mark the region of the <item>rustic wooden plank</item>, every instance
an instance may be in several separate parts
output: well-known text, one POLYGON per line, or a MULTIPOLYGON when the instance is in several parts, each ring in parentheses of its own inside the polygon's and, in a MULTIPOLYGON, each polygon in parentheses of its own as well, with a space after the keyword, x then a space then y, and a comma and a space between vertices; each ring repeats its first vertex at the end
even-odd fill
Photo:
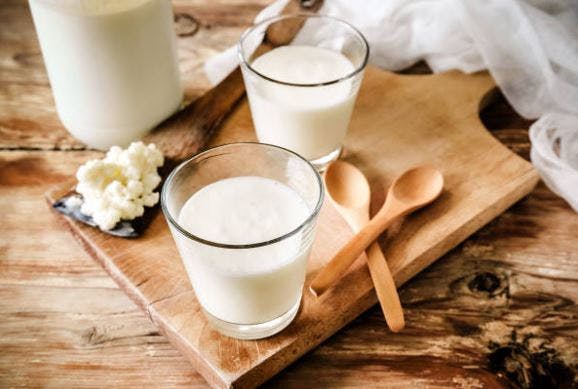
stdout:
MULTIPOLYGON (((578 315, 574 291, 578 290, 578 240, 575 215, 564 202, 541 185, 529 196, 403 288, 401 294, 411 330, 394 336, 387 333, 378 308, 373 309, 283 372, 270 383, 270 387, 293 387, 384 386, 475 387, 482 383, 496 383, 495 378, 486 376, 489 351, 479 335, 472 344, 467 339, 469 330, 474 332, 490 318, 499 322, 493 332, 508 333, 513 329, 540 333, 561 355, 562 366, 571 366, 574 373, 578 370, 576 348, 564 347, 578 344, 575 319, 578 315), (502 295, 482 300, 480 313, 466 307, 485 295, 451 289, 464 277, 477 274, 482 270, 509 275, 511 297, 504 308, 502 295), (526 320, 534 312, 542 312, 547 320, 538 319, 537 325, 503 313, 510 310, 526 320), (468 361, 480 357, 477 365, 465 365, 462 360, 468 361), (543 308, 549 304, 553 307, 551 316, 543 308), (421 332, 429 326, 437 331, 421 332)), ((93 154, 86 152, 0 152, 0 211, 3 216, 0 226, 0 285, 4 303, 0 310, 0 387, 63 387, 205 387, 204 382, 162 336, 147 333, 153 326, 120 291, 110 295, 109 288, 117 288, 107 275, 71 240, 44 204, 41 195, 45 188, 72 174, 78 165, 93 154), (103 332, 112 334, 105 343, 88 347, 78 334, 91 332, 96 327, 95 339, 103 332), (81 297, 88 308, 82 314, 68 309, 69 295, 81 297), (113 313, 100 303, 109 301, 118 308, 122 299, 127 307, 113 313), (7 180, 5 161, 18 173, 7 180), (123 355, 111 362, 109 355, 123 355), (42 301, 43 305, 31 305, 34 300, 42 301), (41 227, 31 227, 30 220, 41 227)), ((26 4, 24 0, 3 0, 0 8, 0 148, 68 148, 83 147, 68 137, 56 119, 52 104, 47 82, 26 4), (7 117, 7 110, 17 113, 7 117)), ((235 42, 243 27, 237 21, 249 22, 258 10, 257 0, 251 16, 240 0, 235 0, 236 8, 228 8, 232 1, 178 0, 177 5, 197 7, 191 14, 203 24, 196 34, 179 38, 180 55, 189 58, 183 65, 189 99, 197 96, 209 86, 200 68, 204 59, 235 42)), ((481 114, 484 123, 512 149, 526 156, 529 149, 526 129, 529 123, 516 115, 503 98, 493 102, 481 114)), ((427 73, 427 67, 419 67, 413 73, 427 73)), ((191 24, 181 22, 186 35, 191 24)), ((481 277, 491 285, 493 277, 481 277)), ((528 366, 537 366, 534 358, 528 366)))
POLYGON ((3 152, 0 157, 0 210, 3 216, 0 226, 0 283, 4 285, 11 284, 92 287, 114 287, 114 283, 105 277, 100 270, 86 261, 87 256, 78 245, 72 243, 68 237, 61 235, 62 227, 50 212, 45 212, 42 208, 42 194, 44 185, 54 185, 70 177, 76 166, 91 158, 101 156, 96 152, 47 153, 37 152, 3 152))
MULTIPOLYGON (((186 14, 193 15, 196 19, 201 21, 203 25, 209 28, 224 26, 229 26, 245 28, 249 25, 253 23, 254 16, 266 6, 271 3, 271 0, 213 0, 209 1, 203 0, 173 0, 176 13, 185 12, 186 14)), ((238 38, 235 38, 231 43, 235 43, 238 38)))
POLYGON ((54 185, 73 174, 78 165, 101 154, 97 152, 42 152, 0 151, 0 212, 3 216, 0 226, 0 344, 0 387, 145 387, 206 387, 204 380, 190 368, 190 364, 171 346, 150 321, 116 285, 110 278, 67 234, 63 226, 46 205, 43 196, 45 185, 54 185))
MULTIPOLYGON (((373 309, 284 371, 269 383, 268 387, 301 387, 306 383, 320 387, 378 386, 484 387, 491 387, 500 381, 487 369, 490 340, 505 344, 512 330, 534 333, 557 351, 564 366, 577 367, 578 319, 578 220, 567 206, 541 184, 532 194, 402 288, 401 296, 409 327, 400 334, 389 334, 378 307, 373 309), (468 284, 481 275, 492 291, 484 291, 482 282, 468 284)), ((9 224, 0 223, 0 341, 0 386, 90 387, 101 386, 205 387, 204 382, 128 298, 109 281, 109 277, 81 251, 40 198, 44 188, 73 173, 77 165, 98 153, 87 152, 0 152, 2 172, 15 172, 0 175, 0 213, 9 215, 9 224), (27 221, 34 217, 45 228, 33 230, 27 221), (33 231, 34 239, 25 239, 33 231)))
POLYGON ((111 288, 50 287, 17 285, 7 286, 1 285, 0 292, 2 318, 0 325, 0 386, 5 387, 25 386, 30 387, 142 387, 146 386, 205 387, 203 380, 190 368, 190 364, 171 347, 156 329, 121 291, 111 288))

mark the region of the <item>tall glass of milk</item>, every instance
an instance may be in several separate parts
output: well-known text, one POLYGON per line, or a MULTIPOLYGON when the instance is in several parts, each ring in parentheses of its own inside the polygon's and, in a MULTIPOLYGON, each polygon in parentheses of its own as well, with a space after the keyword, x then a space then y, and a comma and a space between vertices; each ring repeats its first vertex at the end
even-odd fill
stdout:
POLYGON ((141 137, 180 107, 183 94, 176 54, 176 43, 170 0, 28 0, 32 13, 59 116, 64 125, 73 136, 92 147, 106 149, 113 145, 125 146, 141 137))
POLYGON ((195 156, 178 166, 170 175, 163 186, 161 197, 162 208, 199 303, 212 326, 225 335, 243 339, 256 339, 273 335, 289 325, 298 312, 305 280, 307 259, 314 239, 316 222, 323 200, 324 191, 320 176, 309 162, 293 152, 273 145, 258 143, 234 143, 210 149, 195 156))
POLYGON ((244 33, 237 47, 253 120, 258 140, 288 148, 300 154, 321 170, 329 163, 339 157, 369 54, 369 46, 361 33, 351 25, 333 17, 314 15, 291 15, 272 18, 259 23, 244 33), (280 40, 278 31, 294 31, 300 27, 299 33, 291 40, 280 40))

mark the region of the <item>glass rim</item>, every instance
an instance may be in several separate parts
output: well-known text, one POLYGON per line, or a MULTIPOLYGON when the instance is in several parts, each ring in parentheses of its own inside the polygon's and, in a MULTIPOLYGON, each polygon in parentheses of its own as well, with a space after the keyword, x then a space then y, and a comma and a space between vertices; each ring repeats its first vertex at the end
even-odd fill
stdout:
POLYGON ((294 13, 296 14, 280 15, 267 18, 247 29, 242 35, 237 45, 237 51, 241 65, 245 65, 251 72, 262 78, 274 83, 288 86, 307 87, 314 87, 332 85, 349 79, 355 76, 365 69, 368 62, 370 51, 369 45, 364 35, 353 25, 339 18, 327 15, 323 15, 311 13, 294 13), (342 24, 353 31, 353 33, 359 37, 365 49, 365 55, 360 65, 356 67, 353 71, 341 77, 328 81, 317 83, 293 83, 280 80, 269 77, 253 68, 246 58, 242 46, 247 37, 258 28, 264 25, 291 18, 302 18, 311 19, 316 18, 321 19, 325 19, 342 24))
MULTIPOLYGON (((175 167, 164 182, 161 191, 161 208, 163 213, 170 224, 186 237, 203 244, 215 247, 227 249, 246 249, 262 247, 279 242, 295 234, 317 217, 322 207, 325 193, 323 182, 320 175, 311 163, 306 159, 300 155, 290 150, 280 146, 265 143, 253 142, 235 142, 212 147, 195 154, 175 167), (234 146, 251 146, 262 147, 277 149, 294 156, 306 163, 313 173, 316 179, 319 190, 319 195, 315 206, 308 216, 299 226, 284 234, 275 238, 265 241, 247 244, 227 244, 204 239, 187 231, 173 217, 168 209, 166 200, 168 189, 178 172, 188 165, 197 161, 211 152, 231 147, 234 146)), ((222 155, 221 153, 214 156, 222 155)))

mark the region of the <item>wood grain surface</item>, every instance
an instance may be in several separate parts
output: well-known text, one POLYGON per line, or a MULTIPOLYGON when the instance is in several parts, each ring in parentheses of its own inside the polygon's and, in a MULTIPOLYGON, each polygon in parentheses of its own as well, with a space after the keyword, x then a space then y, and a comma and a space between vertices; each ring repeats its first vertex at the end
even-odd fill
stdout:
MULTIPOLYGON (((398 75, 368 66, 345 142, 345 159, 353 161, 369 177, 375 207, 380 206, 387 186, 399 172, 413 166, 427 163, 435 165, 445 176, 444 192, 434 204, 406 218, 397 235, 381 245, 396 283, 400 286, 533 189, 538 177, 531 165, 496 141, 481 124, 478 115, 481 103, 495 86, 488 73, 469 75, 456 72, 424 76, 398 75), (420 115, 410 114, 418 106, 420 115)), ((252 387, 265 381, 377 302, 365 261, 357 261, 339 284, 317 299, 309 292, 309 283, 316 273, 350 239, 351 231, 332 206, 326 203, 319 217, 316 240, 309 261, 301 309, 292 325, 280 334, 264 340, 242 342, 222 336, 210 328, 194 295, 164 218, 157 211, 144 235, 134 240, 116 238, 63 217, 66 224, 85 249, 150 317, 210 384, 216 387, 252 387)), ((212 144, 255 140, 248 103, 244 100, 229 114, 213 137, 212 144)), ((71 189, 68 183, 47 191, 49 203, 53 203, 71 189)), ((165 143, 169 145, 175 140, 170 136, 165 143)))
MULTIPOLYGON (((566 204, 542 186, 402 288, 401 297, 406 308, 407 328, 402 334, 389 334, 377 307, 372 309, 268 383, 272 387, 301 387, 312 384, 321 387, 384 386, 475 387, 518 386, 573 387, 578 363, 578 287, 578 220, 566 204)), ((42 192, 73 174, 79 164, 100 154, 87 150, 67 135, 56 118, 26 2, 19 0, 4 0, 0 5, 0 191, 0 316, 0 386, 5 387, 205 387, 205 382, 92 260, 78 247, 44 205, 42 192)), ((193 1, 176 3, 180 53, 189 99, 197 96, 208 87, 201 68, 202 60, 233 43, 265 2, 193 1)), ((500 96, 480 114, 497 138, 524 157, 528 154, 527 121, 521 120, 500 96)), ((410 71, 424 72, 423 65, 410 71)))

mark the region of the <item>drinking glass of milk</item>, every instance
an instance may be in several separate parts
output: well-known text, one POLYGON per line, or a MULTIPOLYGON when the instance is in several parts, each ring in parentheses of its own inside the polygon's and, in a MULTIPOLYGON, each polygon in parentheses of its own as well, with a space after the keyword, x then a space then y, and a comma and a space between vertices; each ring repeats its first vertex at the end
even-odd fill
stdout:
POLYGON ((306 272, 306 265, 314 237, 316 221, 323 201, 323 185, 318 173, 309 162, 293 152, 276 146, 259 143, 234 143, 210 149, 195 156, 178 166, 170 175, 163 186, 161 197, 162 208, 197 298, 210 324, 224 335, 242 339, 257 339, 275 334, 290 324, 299 309, 306 272))
POLYGON ((369 54, 369 46, 361 33, 351 25, 333 17, 314 15, 290 15, 276 17, 259 23, 244 33, 237 47, 253 120, 258 140, 290 149, 302 155, 320 170, 339 157, 369 54), (294 31, 298 26, 302 27, 292 41, 278 41, 276 31, 294 31), (264 47, 257 48, 261 42, 265 43, 264 47))
POLYGON ((73 136, 92 147, 106 149, 113 145, 125 146, 138 139, 179 108, 183 95, 176 53, 176 43, 170 0, 29 0, 30 6, 59 116, 64 125, 73 136))

